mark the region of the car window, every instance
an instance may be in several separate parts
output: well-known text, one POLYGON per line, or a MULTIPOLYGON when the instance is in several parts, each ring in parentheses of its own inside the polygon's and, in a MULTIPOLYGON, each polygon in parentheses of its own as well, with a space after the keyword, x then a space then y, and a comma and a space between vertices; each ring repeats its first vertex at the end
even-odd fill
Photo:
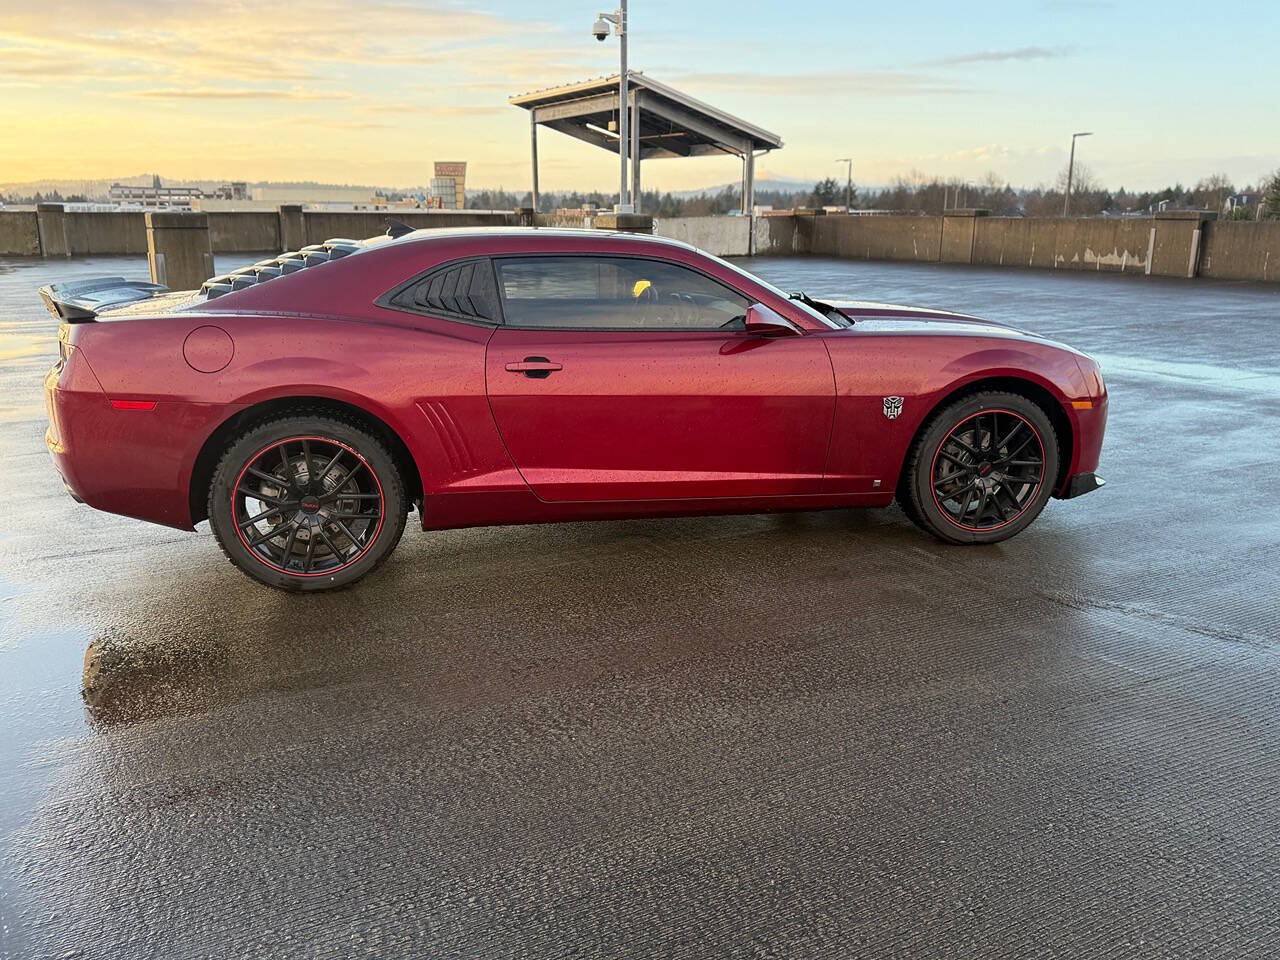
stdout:
POLYGON ((501 258, 496 263, 506 325, 520 327, 588 329, 693 330, 741 329, 749 302, 745 297, 703 274, 680 265, 662 261, 634 258, 581 256, 501 258))
POLYGON ((426 275, 398 292, 390 300, 390 305, 415 312, 448 315, 493 323, 500 322, 497 295, 491 263, 486 258, 449 265, 426 275))

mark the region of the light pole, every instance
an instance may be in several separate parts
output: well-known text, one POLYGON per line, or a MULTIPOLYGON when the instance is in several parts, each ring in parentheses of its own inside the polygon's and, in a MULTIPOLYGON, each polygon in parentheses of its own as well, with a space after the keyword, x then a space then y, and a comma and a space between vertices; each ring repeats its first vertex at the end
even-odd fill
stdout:
POLYGON ((614 211, 621 213, 631 213, 633 208, 629 194, 627 170, 627 157, 629 146, 628 130, 629 124, 627 45, 627 0, 619 0, 619 7, 612 13, 599 13, 592 29, 592 35, 602 43, 608 37, 610 23, 614 28, 614 33, 620 38, 620 64, 618 132, 620 167, 620 179, 619 202, 614 211))
POLYGON ((847 213, 851 211, 852 184, 851 175, 852 158, 837 158, 834 162, 843 162, 847 164, 846 208, 847 213))
POLYGON ((1063 217, 1069 216, 1069 205, 1073 176, 1075 142, 1077 138, 1090 136, 1093 132, 1077 132, 1072 135, 1067 183, 1064 198, 1064 208, 1063 217))

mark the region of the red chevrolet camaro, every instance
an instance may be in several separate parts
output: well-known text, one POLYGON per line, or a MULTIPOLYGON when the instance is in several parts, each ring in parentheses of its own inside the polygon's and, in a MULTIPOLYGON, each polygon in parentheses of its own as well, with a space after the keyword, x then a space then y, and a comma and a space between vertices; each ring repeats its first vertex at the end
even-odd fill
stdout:
POLYGON ((48 447, 73 497, 96 508, 187 530, 205 518, 231 562, 266 585, 300 591, 342 587, 368 574, 391 554, 415 506, 424 529, 647 516, 886 506, 896 497, 913 522, 948 542, 986 545, 1028 527, 1051 497, 1070 498, 1094 489, 1107 412, 1107 392, 1095 361, 1067 346, 996 323, 944 312, 862 303, 826 303, 782 291, 728 263, 677 242, 601 231, 505 230, 420 231, 363 241, 332 240, 244 268, 185 293, 116 278, 47 286, 40 292, 59 325, 60 360, 47 376, 48 447))

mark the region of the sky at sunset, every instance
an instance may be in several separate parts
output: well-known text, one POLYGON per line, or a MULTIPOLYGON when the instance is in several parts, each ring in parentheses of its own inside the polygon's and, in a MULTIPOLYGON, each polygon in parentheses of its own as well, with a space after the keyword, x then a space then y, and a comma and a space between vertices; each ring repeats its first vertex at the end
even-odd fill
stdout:
MULTIPOLYGON (((766 3, 635 0, 631 5, 631 66, 783 136, 785 148, 757 161, 758 176, 809 179, 844 174, 833 158, 853 154, 855 181, 878 185, 911 171, 973 179, 992 171, 1016 184, 1050 183, 1065 162, 1071 131, 1093 130, 1079 156, 1110 187, 1149 188, 1224 171, 1240 184, 1280 165, 1280 8, 1275 4, 1057 0, 1010 3, 766 3)), ((425 184, 432 160, 467 160, 469 185, 526 189, 529 181, 527 113, 506 103, 511 94, 617 71, 617 40, 599 44, 588 35, 597 7, 587 0, 471 4, 310 0, 299 4, 140 0, 0 0, 0 181, 116 177, 156 171, 170 178, 308 180, 388 185, 425 184)), ((540 138, 543 189, 615 187, 616 158, 561 134, 544 130, 540 138)), ((645 164, 645 188, 684 189, 735 180, 741 171, 737 160, 710 158, 645 164)))

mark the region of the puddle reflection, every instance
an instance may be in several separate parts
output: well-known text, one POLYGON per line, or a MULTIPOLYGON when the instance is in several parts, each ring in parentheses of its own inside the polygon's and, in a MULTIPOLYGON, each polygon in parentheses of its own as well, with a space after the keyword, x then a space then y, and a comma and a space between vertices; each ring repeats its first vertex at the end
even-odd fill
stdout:
POLYGON ((410 677, 428 687, 493 688, 517 676, 532 683, 626 664, 641 669, 701 655, 752 636, 785 636, 832 608, 845 609, 851 573, 891 586, 865 591, 860 607, 917 602, 895 585, 904 566, 931 567, 939 561, 903 519, 879 511, 587 524, 462 532, 402 543, 394 561, 355 588, 333 594, 296 596, 270 591, 237 578, 224 590, 173 587, 132 599, 125 619, 98 633, 85 651, 82 694, 91 725, 104 727, 208 710, 258 694, 333 686, 378 677, 410 677))

